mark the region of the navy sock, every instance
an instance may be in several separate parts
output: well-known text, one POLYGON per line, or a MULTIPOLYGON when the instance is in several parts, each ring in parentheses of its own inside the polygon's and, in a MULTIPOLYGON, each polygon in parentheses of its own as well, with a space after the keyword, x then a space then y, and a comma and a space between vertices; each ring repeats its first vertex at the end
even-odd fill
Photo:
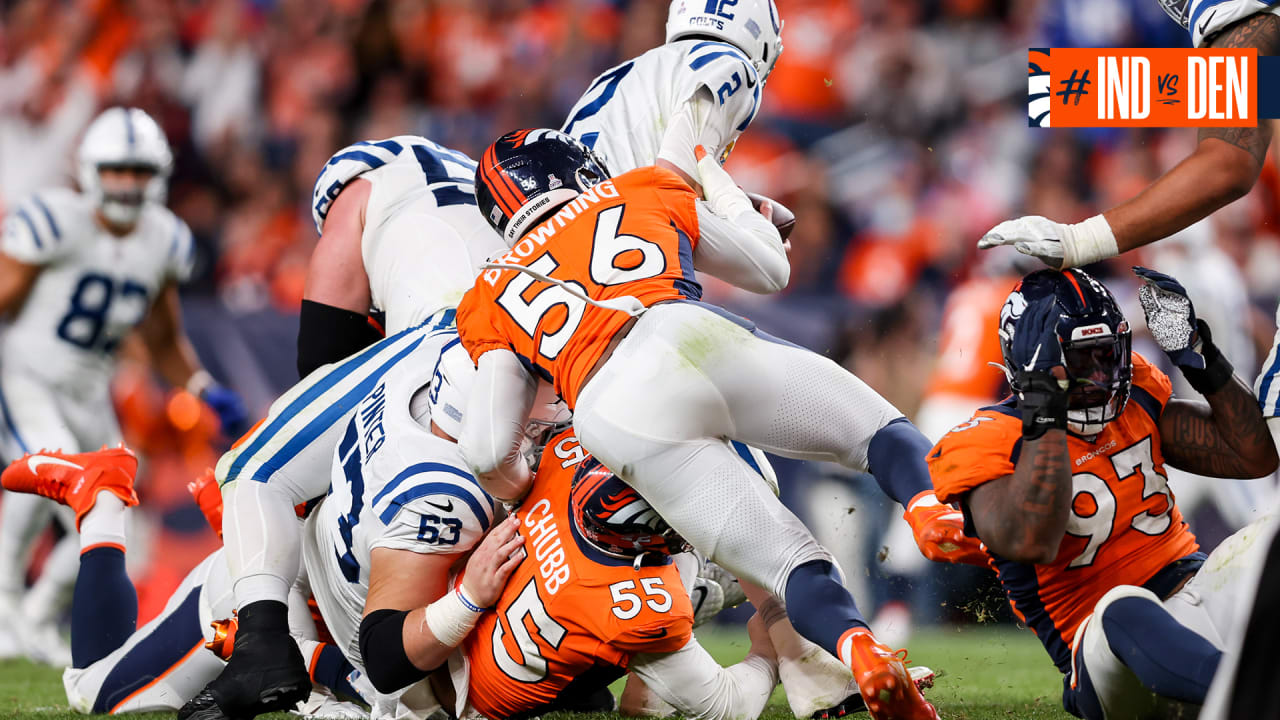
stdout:
POLYGON ((1202 705, 1223 653, 1201 636, 1179 623, 1162 607, 1156 608, 1150 600, 1136 597, 1122 597, 1112 602, 1103 612, 1102 623, 1111 650, 1138 678, 1144 687, 1162 696, 1202 705))
POLYGON ((933 444, 913 425, 904 417, 893 421, 876 432, 868 447, 868 468, 885 494, 905 507, 916 494, 933 488, 926 461, 926 457, 933 444))
POLYGON ((97 546, 80 555, 80 565, 74 589, 71 621, 73 667, 85 668, 119 648, 135 632, 138 610, 136 591, 127 574, 125 563, 125 554, 121 548, 110 546, 97 546))
POLYGON ((841 581, 832 563, 820 559, 802 564, 794 569, 788 579, 784 598, 789 619, 793 626, 799 634, 839 658, 838 645, 841 636, 852 627, 867 627, 867 623, 857 608, 852 597, 841 581))
POLYGON ((362 700, 361 696, 349 682, 348 677, 355 668, 335 646, 327 643, 321 645, 320 653, 313 668, 312 679, 316 682, 328 688, 336 694, 354 700, 362 700))

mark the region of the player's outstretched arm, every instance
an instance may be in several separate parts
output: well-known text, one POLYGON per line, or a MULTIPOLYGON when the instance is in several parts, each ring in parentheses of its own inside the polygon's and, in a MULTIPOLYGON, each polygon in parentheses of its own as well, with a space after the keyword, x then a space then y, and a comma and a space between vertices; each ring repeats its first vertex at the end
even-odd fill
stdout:
POLYGON ((1053 296, 1029 304, 1024 311, 1010 350, 1015 371, 1010 379, 1023 421, 1022 446, 1012 474, 988 482, 971 490, 965 503, 976 531, 990 550, 1017 563, 1049 563, 1055 558, 1067 527, 1072 497, 1072 485, 1066 433, 1068 395, 1062 350, 1057 334, 1057 312, 1053 296))
POLYGON ((1159 420, 1164 458, 1170 465, 1196 474, 1230 478, 1253 478, 1271 474, 1280 461, 1257 399, 1250 388, 1235 375, 1231 363, 1214 344, 1208 323, 1196 317, 1194 307, 1184 287, 1171 276, 1141 267, 1134 267, 1134 272, 1143 283, 1139 291, 1139 299, 1153 338, 1196 391, 1208 401, 1169 400, 1159 420))
POLYGON ((772 223, 772 206, 768 203, 762 204, 761 212, 756 212, 747 196, 717 162, 699 146, 698 168, 706 201, 696 205, 699 241, 694 250, 694 264, 697 269, 707 272, 738 287, 757 293, 773 293, 785 288, 789 281, 790 266, 779 231, 772 223))
POLYGON ((362 255, 362 238, 365 210, 372 186, 367 180, 357 179, 349 183, 335 199, 324 220, 323 231, 310 260, 301 310, 297 345, 299 374, 304 377, 318 367, 344 358, 378 340, 380 336, 366 320, 372 301, 362 255))
MULTIPOLYGON (((1272 135, 1270 126, 1265 120, 1253 127, 1225 128, 1204 128, 1199 131, 1197 148, 1192 154, 1134 198, 1104 213, 1115 234, 1119 253, 1142 246, 1173 234, 1248 193, 1255 183, 1262 168, 1272 135)), ((1257 48, 1260 56, 1280 54, 1280 16, 1260 12, 1235 24, 1216 36, 1209 46, 1216 48, 1257 48)))
POLYGON ((682 649, 672 653, 636 655, 631 664, 631 670, 660 698, 677 709, 681 715, 708 720, 753 720, 759 716, 778 681, 777 660, 764 621, 758 613, 747 623, 752 645, 747 656, 740 662, 728 668, 720 666, 692 636, 682 649))
POLYGON ((376 548, 371 553, 370 584, 359 636, 360 648, 370 682, 382 693, 392 693, 419 680, 442 665, 471 630, 482 614, 496 603, 509 576, 524 558, 523 539, 518 533, 518 522, 514 515, 498 525, 481 541, 467 562, 465 578, 460 588, 450 591, 448 585, 449 572, 459 554, 422 554, 407 550, 376 548))
MULTIPOLYGON (((1253 127, 1201 129, 1196 150, 1135 197, 1082 223, 1066 225, 1033 215, 998 224, 979 241, 979 248, 1013 244, 1020 252, 1038 257, 1052 267, 1082 266, 1151 243, 1178 232, 1249 192, 1259 175, 1273 133, 1265 120, 1253 127)), ((1260 12, 1227 28, 1209 45, 1219 48, 1257 48, 1260 55, 1280 55, 1280 16, 1260 12)))
POLYGON ((157 369, 166 382, 175 387, 184 388, 207 403, 218 415, 223 433, 228 437, 237 437, 244 431, 247 419, 247 412, 241 399, 234 391, 217 383, 203 367, 182 327, 180 301, 176 286, 172 282, 163 288, 139 328, 139 333, 157 369))
POLYGON ((493 349, 480 356, 477 363, 477 374, 465 409, 460 446, 467 463, 483 489, 495 498, 507 502, 516 502, 528 492, 532 479, 530 468, 521 450, 525 425, 536 394, 537 380, 527 371, 513 352, 503 349, 493 349))

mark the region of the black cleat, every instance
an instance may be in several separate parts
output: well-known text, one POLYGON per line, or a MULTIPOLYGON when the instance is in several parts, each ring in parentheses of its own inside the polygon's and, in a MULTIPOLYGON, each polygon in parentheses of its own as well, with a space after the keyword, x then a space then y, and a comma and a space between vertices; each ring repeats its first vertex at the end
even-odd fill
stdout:
POLYGON ((307 698, 311 690, 311 682, 305 663, 295 642, 288 632, 274 629, 282 621, 287 629, 287 611, 282 603, 272 602, 273 607, 253 609, 266 603, 255 603, 243 608, 231 658, 222 672, 178 711, 178 720, 249 720, 263 713, 290 710, 307 698))

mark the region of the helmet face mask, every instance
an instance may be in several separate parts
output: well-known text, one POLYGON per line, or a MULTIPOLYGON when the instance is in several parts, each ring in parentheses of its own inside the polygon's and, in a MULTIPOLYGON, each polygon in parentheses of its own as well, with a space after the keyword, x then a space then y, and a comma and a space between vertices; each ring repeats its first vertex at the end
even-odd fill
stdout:
POLYGON ((82 140, 77 155, 79 183, 83 192, 92 198, 102 217, 116 227, 130 228, 136 223, 146 202, 164 203, 167 192, 167 181, 172 168, 172 156, 167 140, 159 126, 148 114, 137 108, 112 107, 104 111, 91 123, 82 140))
POLYGON ((1027 275, 1009 296, 1001 312, 1000 339, 1005 371, 1015 395, 1019 392, 1011 350, 1018 323, 1029 304, 1053 296, 1058 317, 1056 328, 1068 382, 1067 426, 1070 432, 1079 436, 1094 436, 1123 413, 1130 395, 1132 376, 1131 330, 1111 292, 1079 268, 1066 271, 1042 270, 1027 275))
POLYGON ((581 463, 575 472, 570 493, 570 501, 573 519, 584 539, 601 552, 616 558, 637 559, 647 553, 670 555, 689 550, 690 546, 649 504, 643 497, 594 458, 588 458, 581 463))

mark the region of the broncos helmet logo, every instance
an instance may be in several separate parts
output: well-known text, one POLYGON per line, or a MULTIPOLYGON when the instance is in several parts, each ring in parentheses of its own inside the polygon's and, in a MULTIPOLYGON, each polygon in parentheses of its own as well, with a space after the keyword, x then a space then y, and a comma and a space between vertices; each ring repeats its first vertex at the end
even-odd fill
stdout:
POLYGON ((614 556, 633 557, 649 552, 671 554, 687 550, 687 544, 641 495, 592 457, 583 462, 575 473, 570 496, 573 517, 584 537, 602 551, 614 556))

